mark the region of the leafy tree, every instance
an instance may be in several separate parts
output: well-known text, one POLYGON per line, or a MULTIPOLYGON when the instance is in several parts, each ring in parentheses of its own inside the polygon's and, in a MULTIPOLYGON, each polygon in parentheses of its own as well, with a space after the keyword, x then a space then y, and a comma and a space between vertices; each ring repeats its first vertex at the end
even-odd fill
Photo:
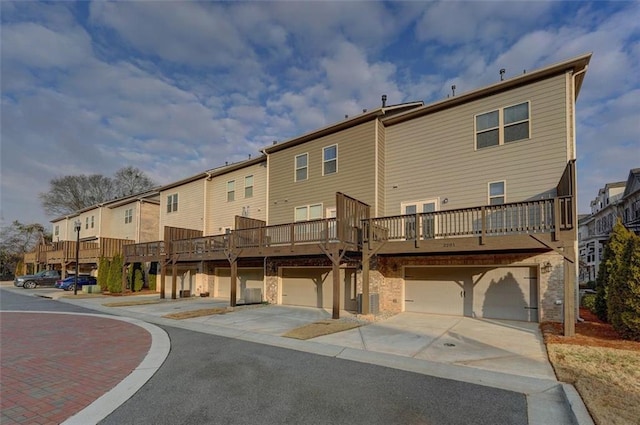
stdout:
POLYGON ((24 224, 16 220, 0 231, 0 275, 12 275, 17 268, 18 262, 22 260, 25 253, 33 251, 38 243, 45 243, 51 241, 51 235, 47 233, 44 226, 38 223, 24 224))
POLYGON ((144 284, 143 271, 139 268, 135 268, 134 271, 134 279, 133 290, 137 292, 139 292, 142 288, 144 284))
POLYGON ((123 259, 121 255, 117 254, 112 258, 109 269, 108 282, 108 288, 109 292, 113 293, 122 292, 122 277, 123 259))
POLYGON ((609 283, 607 304, 610 324, 624 337, 631 339, 640 340, 640 237, 623 228, 626 233, 621 240, 625 242, 621 253, 617 259, 617 268, 615 274, 611 276, 609 283))
POLYGON ((103 176, 98 174, 90 175, 78 175, 58 177, 50 180, 50 188, 48 192, 38 194, 45 212, 50 215, 57 216, 68 214, 99 203, 108 201, 119 197, 128 196, 151 188, 155 185, 152 180, 137 168, 129 166, 121 169, 116 172, 113 178, 103 176))
POLYGON ((101 257, 99 260, 98 274, 97 279, 97 284, 100 285, 102 291, 106 291, 108 288, 108 282, 110 270, 110 262, 106 257, 101 257))

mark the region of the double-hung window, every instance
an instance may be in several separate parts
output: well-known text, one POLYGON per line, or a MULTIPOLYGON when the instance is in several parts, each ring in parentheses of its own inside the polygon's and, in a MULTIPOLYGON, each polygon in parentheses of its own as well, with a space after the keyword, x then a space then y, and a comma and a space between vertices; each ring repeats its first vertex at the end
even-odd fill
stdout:
POLYGON ((167 198, 167 213, 176 212, 178 209, 178 193, 170 195, 167 198))
POLYGON ((232 180, 227 182, 227 202, 230 202, 235 200, 235 180, 232 180))
POLYGON ((323 175, 328 175, 332 174, 337 173, 338 169, 337 170, 338 145, 334 145, 323 148, 323 175))
POLYGON ((307 180, 308 176, 308 154, 307 153, 303 154, 295 156, 295 181, 302 181, 307 180))
POLYGON ((301 206, 295 208, 295 222, 304 221, 319 219, 323 218, 323 208, 322 204, 313 204, 311 205, 301 206))
POLYGON ((125 210, 125 224, 132 223, 132 213, 133 209, 129 209, 125 210))
POLYGON ((88 229, 89 227, 89 217, 86 217, 85 220, 85 229, 88 229))
POLYGON ((247 198, 251 198, 253 195, 253 175, 249 175, 251 176, 246 176, 244 180, 244 197, 247 198))
POLYGON ((506 181, 498 181, 496 182, 490 182, 489 185, 488 196, 490 205, 500 205, 505 203, 506 197, 506 181))
POLYGON ((59 236, 59 225, 57 225, 55 226, 55 230, 54 234, 55 236, 59 236))
POLYGON ((475 134, 476 138, 475 143, 476 149, 480 149, 526 139, 530 138, 530 106, 529 102, 524 102, 519 104, 499 109, 481 114, 475 116, 475 134))
POLYGON ((91 228, 94 228, 94 216, 91 216, 91 228))

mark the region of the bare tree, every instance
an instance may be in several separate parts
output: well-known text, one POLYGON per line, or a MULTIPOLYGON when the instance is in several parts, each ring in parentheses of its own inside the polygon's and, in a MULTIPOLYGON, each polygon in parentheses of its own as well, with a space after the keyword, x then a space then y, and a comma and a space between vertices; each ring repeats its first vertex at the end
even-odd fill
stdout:
POLYGON ((128 196, 153 188, 155 183, 143 172, 134 167, 128 166, 117 171, 112 179, 98 174, 88 175, 67 176, 51 179, 50 184, 50 191, 39 194, 44 211, 51 216, 59 216, 67 214, 104 202, 117 198, 128 196))
POLYGON ((0 274, 4 276, 12 274, 17 264, 22 258, 24 253, 32 251, 37 244, 51 241, 51 235, 46 232, 44 227, 41 223, 24 224, 16 220, 9 225, 0 230, 0 274))
POLYGON ((155 183, 145 174, 137 168, 131 166, 127 166, 117 171, 114 175, 113 179, 117 197, 123 197, 128 196, 148 190, 154 187, 155 183))

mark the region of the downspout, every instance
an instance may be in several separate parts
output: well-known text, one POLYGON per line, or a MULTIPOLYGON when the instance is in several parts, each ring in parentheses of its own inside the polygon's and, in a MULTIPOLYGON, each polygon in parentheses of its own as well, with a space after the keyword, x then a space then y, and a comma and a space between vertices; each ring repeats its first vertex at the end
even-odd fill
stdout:
POLYGON ((141 240, 140 234, 141 224, 142 208, 142 204, 143 204, 141 199, 138 199, 136 226, 134 237, 134 242, 138 244, 141 240))
MULTIPOLYGON (((576 243, 574 244, 574 258, 576 259, 574 269, 575 279, 574 277, 575 286, 574 290, 575 294, 575 307, 576 313, 575 315, 578 322, 584 321, 580 316, 580 309, 579 283, 579 247, 577 241, 577 228, 578 224, 577 219, 577 213, 578 197, 577 188, 574 188, 575 193, 573 194, 574 198, 575 206, 572 211, 574 224, 576 227, 575 231, 576 235, 576 243)), ((588 66, 587 64, 583 69, 577 72, 572 75, 572 83, 571 87, 572 93, 572 139, 573 159, 577 160, 576 124, 576 78, 578 75, 586 73, 588 66)), ((577 183, 577 164, 574 169, 575 175, 575 180, 577 183)))

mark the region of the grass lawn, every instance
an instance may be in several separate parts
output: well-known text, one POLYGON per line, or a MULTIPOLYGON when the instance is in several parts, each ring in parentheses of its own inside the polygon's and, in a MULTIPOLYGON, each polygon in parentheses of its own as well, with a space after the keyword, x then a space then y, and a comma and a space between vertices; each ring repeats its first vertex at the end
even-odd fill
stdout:
POLYGON ((541 325, 550 360, 559 380, 573 384, 577 389, 596 424, 601 425, 640 424, 640 343, 621 339, 609 324, 603 323, 587 310, 581 309, 580 316, 586 320, 576 325, 576 337, 562 337, 562 325, 557 323, 545 323, 541 325))
POLYGON ((293 329, 283 335, 285 337, 303 340, 305 340, 321 336, 340 332, 362 326, 356 322, 336 320, 323 320, 293 329))

